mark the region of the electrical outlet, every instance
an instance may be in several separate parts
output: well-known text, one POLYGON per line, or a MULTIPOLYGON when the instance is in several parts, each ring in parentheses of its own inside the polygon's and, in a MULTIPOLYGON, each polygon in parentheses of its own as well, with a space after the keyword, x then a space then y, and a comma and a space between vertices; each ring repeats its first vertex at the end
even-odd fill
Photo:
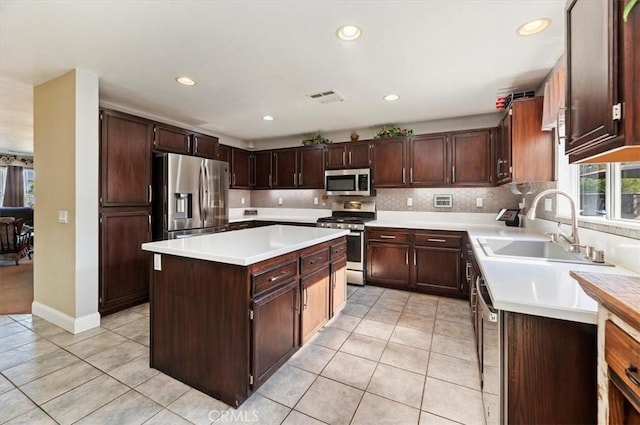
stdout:
POLYGON ((63 224, 67 224, 68 222, 68 212, 65 210, 62 210, 58 211, 58 222, 63 224))
POLYGON ((318 205, 319 204, 319 200, 318 197, 314 197, 314 205, 318 205))
POLYGON ((481 197, 477 197, 476 200, 476 207, 480 208, 483 207, 483 198, 481 197))
POLYGON ((244 205, 245 203, 245 199, 243 196, 241 199, 241 204, 244 205))
POLYGON ((407 206, 413 206, 413 198, 409 197, 408 199, 407 197, 407 206))
POLYGON ((546 211, 552 211, 552 199, 550 198, 545 198, 544 205, 545 212, 546 211))
POLYGON ((278 205, 282 205, 283 203, 283 199, 284 198, 280 197, 278 199, 278 205))

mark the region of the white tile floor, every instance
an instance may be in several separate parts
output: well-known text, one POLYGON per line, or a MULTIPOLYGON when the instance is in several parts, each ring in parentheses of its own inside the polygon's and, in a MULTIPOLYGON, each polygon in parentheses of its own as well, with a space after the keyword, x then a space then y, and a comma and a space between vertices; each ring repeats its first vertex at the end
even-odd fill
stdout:
POLYGON ((73 335, 41 319, 27 315, 0 316, 0 424, 209 424, 213 423, 306 424, 484 424, 479 375, 468 305, 465 301, 442 298, 374 287, 350 287, 348 303, 344 310, 322 330, 237 410, 148 367, 149 323, 149 305, 142 305, 104 318, 100 328, 73 335))

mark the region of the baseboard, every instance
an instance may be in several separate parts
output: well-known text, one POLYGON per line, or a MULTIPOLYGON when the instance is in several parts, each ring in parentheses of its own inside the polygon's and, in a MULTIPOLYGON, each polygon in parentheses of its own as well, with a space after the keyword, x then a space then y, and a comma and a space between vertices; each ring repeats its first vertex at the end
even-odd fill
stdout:
POLYGON ((48 321, 64 329, 73 334, 76 334, 100 326, 100 314, 96 312, 92 314, 87 315, 77 318, 72 317, 55 309, 35 301, 32 304, 32 314, 48 321))

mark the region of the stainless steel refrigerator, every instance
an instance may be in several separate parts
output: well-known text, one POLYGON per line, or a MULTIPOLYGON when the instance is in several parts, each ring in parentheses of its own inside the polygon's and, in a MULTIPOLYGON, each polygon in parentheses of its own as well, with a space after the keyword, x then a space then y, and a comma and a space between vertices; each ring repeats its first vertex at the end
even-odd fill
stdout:
POLYGON ((154 192, 156 200, 153 204, 154 216, 154 239, 173 239, 223 231, 228 229, 228 194, 229 182, 228 163, 204 158, 175 154, 164 154, 156 157, 154 161, 154 192))

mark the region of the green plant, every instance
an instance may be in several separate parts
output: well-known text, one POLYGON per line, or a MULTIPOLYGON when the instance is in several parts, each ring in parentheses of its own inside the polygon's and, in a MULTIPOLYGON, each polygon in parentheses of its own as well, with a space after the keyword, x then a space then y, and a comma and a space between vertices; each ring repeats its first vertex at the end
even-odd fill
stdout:
POLYGON ((328 144, 333 142, 329 139, 325 137, 319 132, 318 132, 313 136, 311 136, 302 140, 302 145, 307 146, 315 144, 328 144))
POLYGON ((629 15, 632 9, 636 6, 639 1, 640 0, 629 0, 625 7, 623 11, 623 18, 624 22, 627 22, 628 18, 629 15))
POLYGON ((402 129, 399 127, 395 126, 390 128, 383 127, 373 138, 384 138, 402 136, 406 136, 414 134, 412 129, 402 129))

